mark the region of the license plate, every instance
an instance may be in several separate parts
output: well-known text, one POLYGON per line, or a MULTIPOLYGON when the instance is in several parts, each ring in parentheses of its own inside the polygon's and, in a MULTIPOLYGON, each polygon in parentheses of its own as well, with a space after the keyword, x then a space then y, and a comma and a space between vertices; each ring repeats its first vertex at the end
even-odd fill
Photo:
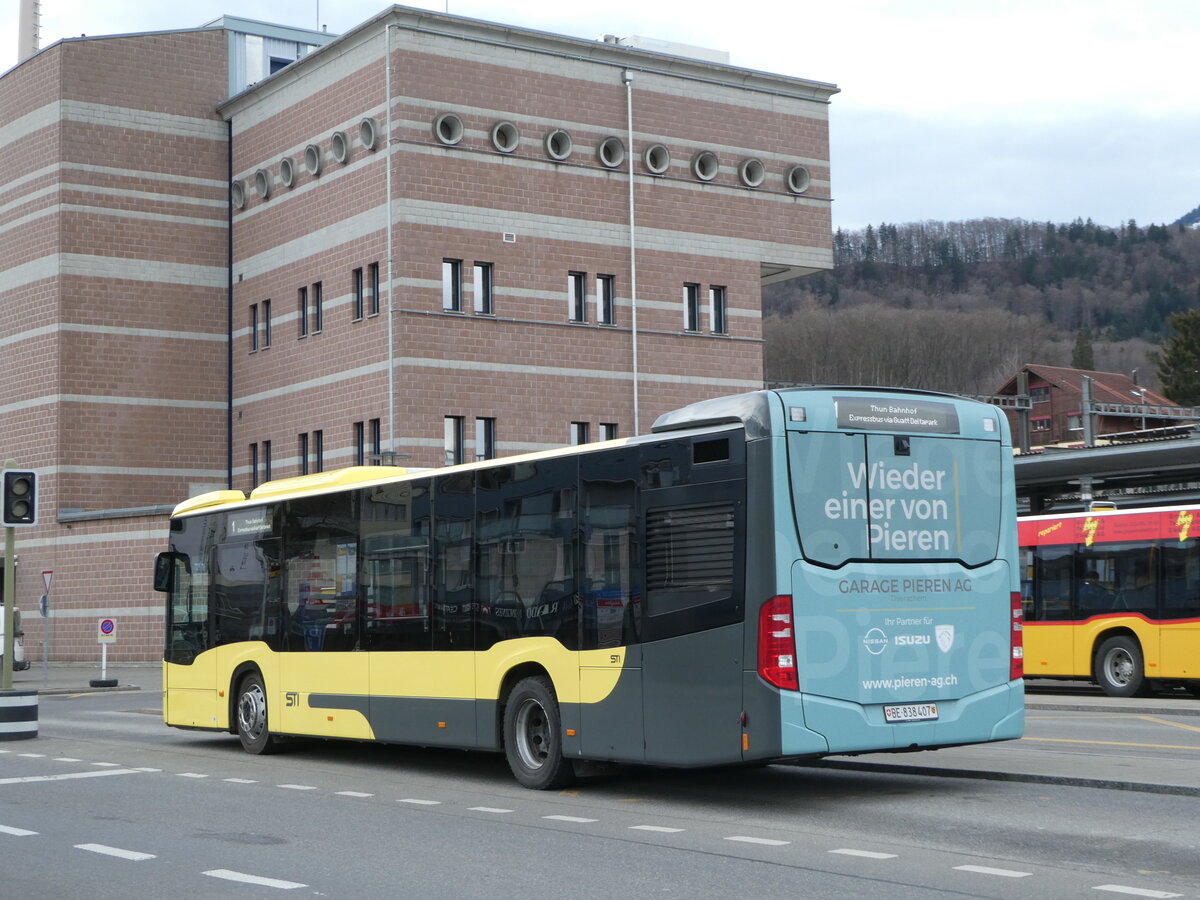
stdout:
POLYGON ((883 706, 885 721, 892 723, 935 720, 939 718, 936 704, 909 704, 905 705, 895 705, 883 706))

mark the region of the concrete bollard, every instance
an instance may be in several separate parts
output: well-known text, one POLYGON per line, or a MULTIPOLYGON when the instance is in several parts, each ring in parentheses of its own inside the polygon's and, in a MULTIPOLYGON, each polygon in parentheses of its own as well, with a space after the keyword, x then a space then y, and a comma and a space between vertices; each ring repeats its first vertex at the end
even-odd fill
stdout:
POLYGON ((34 690, 0 691, 0 741, 37 738, 38 729, 38 693, 34 690))

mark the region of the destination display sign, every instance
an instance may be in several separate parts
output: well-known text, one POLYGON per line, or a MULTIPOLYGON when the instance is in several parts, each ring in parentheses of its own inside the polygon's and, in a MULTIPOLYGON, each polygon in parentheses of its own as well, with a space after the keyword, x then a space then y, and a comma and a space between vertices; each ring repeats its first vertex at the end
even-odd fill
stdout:
POLYGON ((835 397, 838 426, 845 429, 876 431, 891 431, 909 433, 958 434, 960 430, 956 407, 952 403, 882 396, 869 398, 855 397, 835 397))

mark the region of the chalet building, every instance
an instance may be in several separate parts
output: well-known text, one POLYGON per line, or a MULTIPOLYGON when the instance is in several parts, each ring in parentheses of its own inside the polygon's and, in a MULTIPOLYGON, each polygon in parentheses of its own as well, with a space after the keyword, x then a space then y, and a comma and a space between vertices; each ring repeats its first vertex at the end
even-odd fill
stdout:
MULTIPOLYGON (((1049 446, 1083 446, 1085 438, 1084 406, 1085 378, 1090 380, 1092 404, 1112 404, 1124 407, 1177 407, 1170 400, 1154 391, 1140 386, 1128 375, 1031 364, 1025 366, 995 391, 998 396, 1017 396, 1022 393, 1020 384, 1027 379, 1031 408, 1027 413, 1006 408, 1015 442, 1022 429, 1021 417, 1027 415, 1030 444, 1033 448, 1049 446)), ((1178 419, 1098 413, 1093 416, 1093 434, 1096 439, 1125 434, 1132 439, 1139 433, 1152 429, 1180 425, 1178 419)))
POLYGON ((118 623, 112 660, 152 660, 162 650, 162 600, 149 586, 153 555, 165 546, 168 513, 180 499, 214 489, 250 490, 264 480, 383 460, 421 468, 644 432, 661 412, 707 397, 758 388, 763 383, 761 286, 832 267, 828 118, 833 85, 729 66, 718 56, 644 49, 631 40, 585 40, 397 6, 339 36, 228 17, 189 30, 66 39, 34 53, 0 76, 0 452, 39 475, 39 522, 19 534, 16 585, 31 658, 98 659, 97 622, 102 616, 118 623), (48 592, 51 617, 38 617, 38 596, 48 592))

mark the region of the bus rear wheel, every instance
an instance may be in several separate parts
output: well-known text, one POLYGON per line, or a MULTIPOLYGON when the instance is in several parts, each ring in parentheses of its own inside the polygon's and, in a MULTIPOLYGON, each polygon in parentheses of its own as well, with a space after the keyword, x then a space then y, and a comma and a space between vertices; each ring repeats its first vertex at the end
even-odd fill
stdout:
POLYGON ((570 784, 573 779, 573 767, 562 755, 561 718, 552 684, 546 677, 523 678, 513 689, 505 706, 503 728, 505 754, 512 773, 518 782, 526 787, 539 790, 558 789, 570 784))
POLYGON ((1143 695, 1149 687, 1145 674, 1143 655, 1139 643, 1131 637, 1119 635, 1107 639, 1101 643, 1095 654, 1093 668, 1095 680, 1107 695, 1120 697, 1131 697, 1143 695))
POLYGON ((261 675, 254 673, 243 678, 239 686, 236 705, 238 734, 243 747, 247 752, 258 755, 274 752, 277 745, 268 728, 268 706, 266 693, 261 675))

